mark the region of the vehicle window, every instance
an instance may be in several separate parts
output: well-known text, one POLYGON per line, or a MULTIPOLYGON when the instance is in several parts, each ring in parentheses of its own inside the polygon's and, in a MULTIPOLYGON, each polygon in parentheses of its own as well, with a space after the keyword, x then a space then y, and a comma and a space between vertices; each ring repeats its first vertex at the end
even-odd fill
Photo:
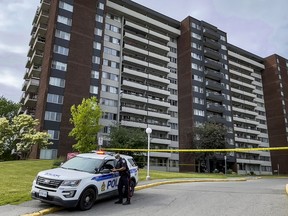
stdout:
POLYGON ((99 159, 89 158, 81 157, 77 156, 69 160, 62 165, 61 168, 68 169, 92 173, 95 173, 95 169, 99 169, 100 165, 102 164, 103 160, 99 159))
POLYGON ((103 169, 113 169, 115 166, 115 161, 114 160, 110 160, 106 162, 105 163, 102 168, 103 169))
POLYGON ((130 158, 126 160, 130 161, 129 162, 133 167, 137 166, 137 165, 133 158, 130 158))

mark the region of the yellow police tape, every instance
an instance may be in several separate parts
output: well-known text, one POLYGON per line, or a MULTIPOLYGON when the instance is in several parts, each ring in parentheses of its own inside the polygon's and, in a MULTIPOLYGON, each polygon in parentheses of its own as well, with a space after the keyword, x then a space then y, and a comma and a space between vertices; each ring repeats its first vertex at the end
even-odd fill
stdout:
MULTIPOLYGON (((237 152, 264 151, 271 151, 288 150, 288 147, 269 147, 267 148, 242 148, 224 149, 149 149, 149 152, 166 152, 175 153, 182 152, 186 153, 197 152, 237 152)), ((109 151, 113 151, 118 152, 116 151, 137 152, 148 152, 148 149, 131 149, 113 148, 102 148, 102 150, 109 151)))

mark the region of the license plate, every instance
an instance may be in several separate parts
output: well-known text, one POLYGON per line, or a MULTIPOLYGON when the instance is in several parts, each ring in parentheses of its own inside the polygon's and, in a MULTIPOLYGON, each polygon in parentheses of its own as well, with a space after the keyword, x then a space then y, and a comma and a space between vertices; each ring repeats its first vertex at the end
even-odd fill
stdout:
POLYGON ((39 196, 43 197, 47 197, 48 193, 47 191, 41 190, 39 192, 39 196))

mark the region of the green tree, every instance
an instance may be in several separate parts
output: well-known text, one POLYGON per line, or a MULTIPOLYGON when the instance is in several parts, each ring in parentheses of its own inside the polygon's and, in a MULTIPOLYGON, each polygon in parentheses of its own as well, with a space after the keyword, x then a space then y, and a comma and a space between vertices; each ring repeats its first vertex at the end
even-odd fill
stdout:
POLYGON ((72 118, 70 118, 70 122, 75 126, 72 130, 68 135, 74 137, 77 143, 73 145, 74 149, 82 153, 91 151, 97 149, 97 134, 102 127, 99 123, 99 121, 102 116, 102 112, 101 108, 98 103, 96 97, 92 97, 87 99, 83 99, 81 104, 75 106, 74 104, 71 108, 71 112, 72 118))
POLYGON ((112 127, 111 126, 110 137, 110 141, 109 148, 120 148, 124 150, 119 152, 120 153, 127 154, 133 156, 133 157, 136 161, 139 167, 143 167, 145 163, 145 157, 142 152, 125 151, 125 149, 146 149, 147 147, 147 136, 144 129, 136 128, 131 128, 117 125, 112 127))
POLYGON ((5 96, 1 96, 0 99, 0 117, 5 117, 9 118, 9 119, 14 117, 17 113, 21 105, 5 98, 3 97, 5 96))
MULTIPOLYGON (((193 146, 197 149, 225 149, 227 144, 225 137, 226 137, 227 130, 221 125, 213 123, 206 123, 202 125, 194 128, 193 146)), ((215 163, 215 152, 205 152, 201 153, 196 153, 196 158, 198 161, 198 171, 200 171, 200 164, 202 163, 206 163, 208 159, 209 158, 213 158, 215 163)))
POLYGON ((32 149, 32 146, 37 144, 41 148, 45 148, 52 143, 48 142, 49 136, 48 132, 38 132, 35 127, 40 123, 37 119, 33 119, 30 115, 21 114, 12 118, 11 122, 6 118, 0 118, 0 155, 2 155, 5 151, 7 155, 12 151, 14 151, 21 154, 24 159, 28 157, 32 149))

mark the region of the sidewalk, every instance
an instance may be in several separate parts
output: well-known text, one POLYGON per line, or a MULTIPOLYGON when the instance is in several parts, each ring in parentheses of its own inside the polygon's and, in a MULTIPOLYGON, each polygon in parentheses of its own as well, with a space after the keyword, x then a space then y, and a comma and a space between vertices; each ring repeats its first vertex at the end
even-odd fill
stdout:
MULTIPOLYGON (((41 202, 37 200, 30 200, 32 201, 25 202, 18 205, 8 205, 0 206, 0 216, 40 216, 49 214, 60 210, 64 208, 60 207, 53 207, 53 205, 46 204, 41 202)), ((188 178, 182 178, 178 179, 166 179, 148 180, 140 181, 135 189, 136 191, 148 188, 165 184, 185 183, 190 182, 218 182, 241 181, 246 181, 248 178, 238 178, 218 179, 213 179, 192 178, 194 179, 188 178)), ((250 178, 248 179, 258 179, 256 178, 250 178)))

